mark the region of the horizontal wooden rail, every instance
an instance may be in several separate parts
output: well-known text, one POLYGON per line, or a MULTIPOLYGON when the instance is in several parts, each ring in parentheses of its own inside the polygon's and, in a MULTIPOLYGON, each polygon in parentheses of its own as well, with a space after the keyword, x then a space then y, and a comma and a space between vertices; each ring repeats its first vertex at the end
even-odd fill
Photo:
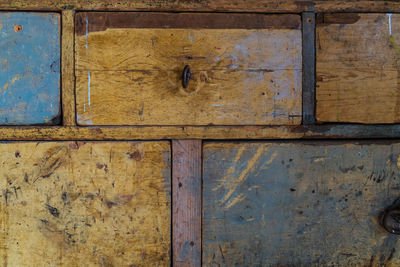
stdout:
POLYGON ((50 10, 57 11, 69 9, 80 10, 98 10, 111 11, 115 10, 130 11, 140 11, 144 10, 159 11, 200 11, 239 12, 287 12, 298 13, 307 11, 322 12, 396 12, 400 11, 400 2, 394 1, 339 1, 329 0, 323 1, 319 0, 309 1, 281 0, 276 1, 266 0, 239 0, 235 1, 227 0, 201 1, 170 1, 148 0, 139 1, 123 0, 119 1, 113 0, 106 1, 102 0, 0 0, 0 9, 5 10, 50 10))
POLYGON ((208 139, 213 140, 236 139, 283 139, 340 138, 352 138, 356 139, 369 138, 400 138, 400 125, 368 125, 346 124, 344 125, 323 125, 301 126, 217 126, 198 127, 192 126, 165 126, 159 127, 149 126, 137 127, 133 126, 127 127, 81 127, 75 126, 65 127, 61 126, 57 127, 48 126, 16 127, 0 127, 0 141, 37 140, 135 140, 168 139, 208 139))

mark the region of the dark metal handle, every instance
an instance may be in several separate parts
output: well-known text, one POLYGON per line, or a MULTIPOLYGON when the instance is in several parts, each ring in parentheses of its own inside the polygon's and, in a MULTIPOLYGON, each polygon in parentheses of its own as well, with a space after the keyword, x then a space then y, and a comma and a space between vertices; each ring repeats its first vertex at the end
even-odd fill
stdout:
POLYGON ((400 198, 399 198, 388 208, 383 212, 382 217, 382 226, 390 233, 400 235, 400 198))
POLYGON ((394 210, 390 210, 385 212, 383 216, 383 227, 390 233, 399 235, 400 233, 400 210, 396 209, 394 210))
POLYGON ((182 84, 183 88, 187 88, 192 74, 191 74, 190 70, 190 66, 188 65, 187 64, 184 68, 182 76, 182 84))

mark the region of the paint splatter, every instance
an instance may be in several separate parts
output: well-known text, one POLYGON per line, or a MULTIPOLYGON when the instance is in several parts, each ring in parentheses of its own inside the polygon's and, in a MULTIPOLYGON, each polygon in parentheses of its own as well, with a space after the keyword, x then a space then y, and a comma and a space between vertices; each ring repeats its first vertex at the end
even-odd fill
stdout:
POLYGON ((88 51, 88 17, 86 17, 86 28, 85 39, 86 43, 85 46, 86 50, 86 54, 88 53, 87 49, 88 51))
POLYGON ((389 34, 392 35, 392 31, 391 20, 392 14, 390 13, 387 14, 388 18, 389 30, 389 34))
POLYGON ((228 201, 227 206, 226 204, 225 209, 229 209, 230 208, 236 204, 244 200, 245 198, 246 200, 246 196, 244 194, 240 194, 231 201, 228 201))
POLYGON ((91 101, 90 96, 91 98, 91 91, 90 93, 91 89, 91 81, 90 70, 88 70, 88 100, 89 110, 90 112, 91 101))
MULTIPOLYGON (((236 180, 229 186, 230 188, 229 190, 221 201, 223 203, 225 203, 232 195, 236 190, 238 186, 242 184, 246 179, 247 178, 249 173, 253 168, 257 162, 264 151, 264 149, 261 145, 257 150, 253 157, 249 160, 246 167, 240 174, 236 180)), ((271 161, 272 162, 273 158, 271 161)))

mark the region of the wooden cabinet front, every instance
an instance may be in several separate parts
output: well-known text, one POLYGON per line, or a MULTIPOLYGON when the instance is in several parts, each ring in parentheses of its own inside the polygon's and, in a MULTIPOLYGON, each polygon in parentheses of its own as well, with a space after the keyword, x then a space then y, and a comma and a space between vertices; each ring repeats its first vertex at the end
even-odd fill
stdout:
POLYGON ((26 142, 22 143, 0 143, 0 177, 0 266, 170 266, 170 226, 171 222, 170 171, 170 142, 26 142))
POLYGON ((395 266, 400 265, 398 237, 387 232, 380 226, 380 214, 400 196, 400 145, 396 143, 382 143, 292 142, 250 143, 205 143, 203 153, 203 266, 357 266, 395 266))
POLYGON ((295 125, 301 123, 301 80, 302 74, 301 47, 301 17, 296 15, 219 14, 115 13, 88 12, 76 14, 76 73, 77 121, 79 125, 295 125), (185 66, 190 66, 191 76, 185 89, 182 83, 182 77, 185 66))

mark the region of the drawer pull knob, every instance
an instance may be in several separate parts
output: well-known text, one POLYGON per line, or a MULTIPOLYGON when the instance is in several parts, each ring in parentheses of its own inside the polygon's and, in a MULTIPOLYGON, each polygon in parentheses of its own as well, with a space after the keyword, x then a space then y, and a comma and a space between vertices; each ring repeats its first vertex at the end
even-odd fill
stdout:
POLYGON ((190 66, 188 65, 187 64, 184 68, 182 76, 182 84, 183 88, 187 88, 192 74, 191 74, 190 70, 190 66))
POLYGON ((382 224, 385 229, 390 233, 400 235, 400 208, 399 203, 400 205, 400 199, 399 199, 394 202, 394 204, 384 211, 382 218, 382 224))

